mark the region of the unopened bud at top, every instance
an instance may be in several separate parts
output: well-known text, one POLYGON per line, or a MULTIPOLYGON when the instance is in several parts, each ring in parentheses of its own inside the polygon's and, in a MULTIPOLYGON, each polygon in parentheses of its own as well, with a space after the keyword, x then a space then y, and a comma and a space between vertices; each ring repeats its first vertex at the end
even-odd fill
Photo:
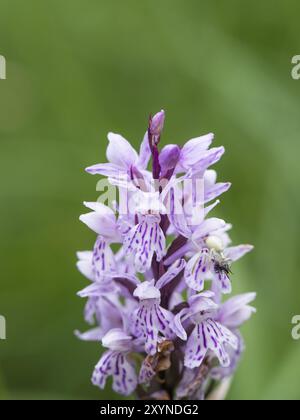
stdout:
POLYGON ((164 127, 165 116, 165 112, 166 111, 162 110, 153 117, 150 122, 150 131, 151 135, 156 136, 160 136, 164 127))

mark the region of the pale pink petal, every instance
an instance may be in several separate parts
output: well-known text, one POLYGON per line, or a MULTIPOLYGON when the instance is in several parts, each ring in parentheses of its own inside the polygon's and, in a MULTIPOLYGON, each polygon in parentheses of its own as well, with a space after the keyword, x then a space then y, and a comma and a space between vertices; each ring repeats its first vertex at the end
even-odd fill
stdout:
POLYGON ((87 170, 85 171, 93 175, 100 175, 105 176, 111 178, 119 178, 123 173, 124 175, 124 169, 123 169, 116 165, 109 163, 105 163, 103 164, 96 164, 85 169, 87 170))
POLYGON ((107 150, 107 158, 109 162, 119 167, 119 168, 128 169, 138 161, 138 155, 134 148, 130 144, 127 140, 118 134, 110 133, 108 135, 109 144, 107 150))
POLYGON ((224 252, 225 257, 232 261, 236 261, 243 257, 245 255, 253 250, 255 248, 251 245, 239 245, 239 246, 227 248, 224 252))
POLYGON ((139 169, 147 169, 147 167, 149 163, 151 155, 151 153, 149 141, 148 131, 147 131, 142 142, 138 159, 136 165, 139 169))
POLYGON ((221 229, 225 227, 226 223, 222 219, 214 218, 209 218, 204 221, 195 231, 193 235, 193 240, 198 240, 196 239, 204 238, 221 229))
POLYGON ((180 164, 185 168, 191 167, 196 164, 201 156, 209 147, 214 139, 214 135, 211 133, 206 135, 196 138, 190 140, 183 146, 180 159, 180 164))

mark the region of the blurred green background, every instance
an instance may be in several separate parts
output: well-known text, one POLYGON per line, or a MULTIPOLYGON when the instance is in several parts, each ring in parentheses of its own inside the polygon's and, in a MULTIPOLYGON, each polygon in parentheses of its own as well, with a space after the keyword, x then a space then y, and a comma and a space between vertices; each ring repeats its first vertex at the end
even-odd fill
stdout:
POLYGON ((90 374, 102 351, 97 343, 82 343, 73 337, 73 330, 86 328, 82 319, 83 301, 76 297, 76 292, 88 283, 75 269, 75 250, 91 248, 95 236, 77 220, 83 211, 82 200, 96 200, 96 178, 83 173, 85 166, 104 161, 107 131, 120 132, 137 145, 145 130, 148 114, 164 108, 167 112, 164 141, 182 143, 189 138, 212 131, 216 134, 216 145, 224 145, 228 151, 218 168, 220 179, 233 182, 233 189, 223 198, 217 214, 234 224, 233 236, 237 243, 249 242, 255 245, 255 252, 234 266, 235 292, 258 290, 258 313, 244 329, 247 349, 230 394, 232 399, 300 399, 300 343, 291 339, 291 318, 300 311, 299 250, 299 212, 300 208, 299 185, 300 82, 291 78, 291 57, 300 53, 299 32, 300 1, 182 0, 88 0, 1 0, 0 27, 0 53, 7 59, 7 81, 0 80, 0 188, 1 266, 0 313, 7 318, 7 341, 0 341, 0 398, 119 398, 108 388, 102 393, 90 384, 90 374))

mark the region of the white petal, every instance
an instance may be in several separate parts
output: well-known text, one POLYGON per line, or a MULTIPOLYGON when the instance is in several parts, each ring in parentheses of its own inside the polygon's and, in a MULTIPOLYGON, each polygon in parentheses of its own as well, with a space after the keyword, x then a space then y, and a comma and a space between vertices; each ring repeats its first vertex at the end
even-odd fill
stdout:
POLYGON ((102 345, 105 347, 110 349, 114 351, 127 351, 131 349, 131 345, 132 337, 124 332, 122 329, 116 328, 115 329, 111 329, 102 339, 102 345))
POLYGON ((166 285, 176 277, 185 267, 186 263, 184 259, 181 259, 172 265, 164 275, 158 280, 156 284, 156 288, 160 289, 166 285))
POLYGON ((124 169, 129 169, 138 159, 138 155, 134 148, 130 144, 127 140, 118 134, 110 133, 108 135, 109 144, 107 150, 107 157, 108 161, 124 169))
POLYGON ((146 169, 148 165, 151 156, 151 152, 149 142, 148 131, 147 131, 142 142, 140 149, 139 157, 137 163, 137 167, 141 169, 146 169))
POLYGON ((204 289, 204 283, 210 270, 211 261, 208 249, 204 249, 199 253, 194 256, 194 257, 190 259, 186 266, 184 275, 185 277, 186 284, 193 290, 200 292, 204 289))
POLYGON ((123 169, 116 165, 109 163, 106 163, 102 164, 97 164, 89 167, 85 169, 89 174, 96 175, 101 175, 103 176, 117 178, 124 174, 124 169, 123 169))
POLYGON ((204 176, 205 188, 209 188, 213 186, 216 183, 217 179, 217 172, 214 170, 206 170, 204 176))
POLYGON ((231 260, 232 261, 236 261, 243 257, 245 255, 253 250, 255 248, 251 245, 239 245, 239 246, 227 248, 224 252, 225 257, 231 260))
POLYGON ((236 296, 226 301, 221 307, 218 318, 220 322, 229 328, 234 329, 239 327, 250 318, 253 313, 256 312, 256 309, 248 305, 256 299, 256 293, 247 293, 240 295, 236 296))
POLYGON ((76 265, 81 274, 83 274, 85 277, 91 281, 94 281, 94 274, 92 264, 92 262, 87 260, 79 260, 76 265))
POLYGON ((87 261, 91 261, 92 259, 92 251, 78 251, 76 254, 78 259, 80 260, 87 261))
POLYGON ((213 186, 209 188, 205 188, 205 203, 207 203, 213 200, 229 190, 231 186, 231 183, 218 183, 213 186))
POLYGON ((85 341, 101 341, 101 340, 103 336, 102 328, 98 327, 94 328, 83 333, 77 330, 74 332, 76 336, 77 337, 82 340, 85 341))
POLYGON ((180 164, 184 167, 188 167, 192 166, 198 162, 201 154, 207 150, 211 144, 215 136, 211 133, 206 135, 196 138, 190 140, 183 146, 180 159, 180 164))
POLYGON ((113 222, 115 222, 116 218, 116 217, 113 210, 109 207, 100 202, 84 202, 84 205, 88 208, 94 211, 99 214, 103 217, 108 218, 113 222))
POLYGON ((89 212, 91 213, 84 214, 79 217, 79 219, 91 229, 99 235, 112 240, 117 240, 118 236, 118 231, 117 233, 116 224, 109 218, 111 217, 106 217, 98 213, 94 212, 89 212))
POLYGON ((155 299, 160 299, 161 296, 160 292, 157 287, 154 286, 154 282, 144 281, 138 285, 133 294, 134 296, 139 298, 140 300, 155 299))
POLYGON ((188 308, 184 308, 174 317, 173 322, 172 328, 176 335, 180 338, 185 341, 187 340, 187 334, 182 324, 181 318, 189 312, 189 310, 188 308))
POLYGON ((116 288, 112 282, 107 283, 103 282, 99 283, 100 282, 94 282, 77 293, 78 296, 84 298, 89 297, 100 297, 109 293, 116 293, 116 288))
POLYGON ((224 228, 227 224, 221 219, 215 218, 211 218, 206 220, 205 220, 194 233, 193 236, 193 240, 195 240, 206 237, 207 236, 220 229, 224 228))

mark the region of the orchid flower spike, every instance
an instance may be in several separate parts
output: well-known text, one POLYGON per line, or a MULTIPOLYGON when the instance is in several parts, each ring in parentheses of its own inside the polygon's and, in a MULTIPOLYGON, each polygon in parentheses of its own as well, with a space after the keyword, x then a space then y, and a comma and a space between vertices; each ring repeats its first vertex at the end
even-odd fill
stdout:
POLYGON ((75 331, 76 336, 85 341, 97 341, 104 349, 92 375, 92 383, 102 389, 106 386, 107 378, 112 377, 112 390, 125 396, 133 394, 138 398, 151 399, 209 399, 208 389, 215 395, 224 395, 218 387, 234 375, 245 348, 245 342, 239 329, 256 312, 252 304, 256 296, 255 292, 230 297, 239 279, 234 270, 234 264, 254 248, 250 245, 233 245, 230 236, 231 224, 211 215, 220 201, 220 197, 230 189, 231 183, 218 181, 217 173, 213 167, 221 158, 226 150, 222 147, 211 147, 214 140, 212 133, 190 139, 184 145, 168 144, 163 146, 166 112, 160 111, 149 119, 138 151, 120 134, 108 133, 107 162, 87 167, 86 172, 106 178, 108 191, 114 193, 111 208, 102 196, 95 202, 84 202, 89 211, 80 216, 80 220, 96 235, 90 249, 78 253, 77 268, 90 283, 77 294, 87 300, 84 310, 84 318, 91 328, 84 332, 75 331))

